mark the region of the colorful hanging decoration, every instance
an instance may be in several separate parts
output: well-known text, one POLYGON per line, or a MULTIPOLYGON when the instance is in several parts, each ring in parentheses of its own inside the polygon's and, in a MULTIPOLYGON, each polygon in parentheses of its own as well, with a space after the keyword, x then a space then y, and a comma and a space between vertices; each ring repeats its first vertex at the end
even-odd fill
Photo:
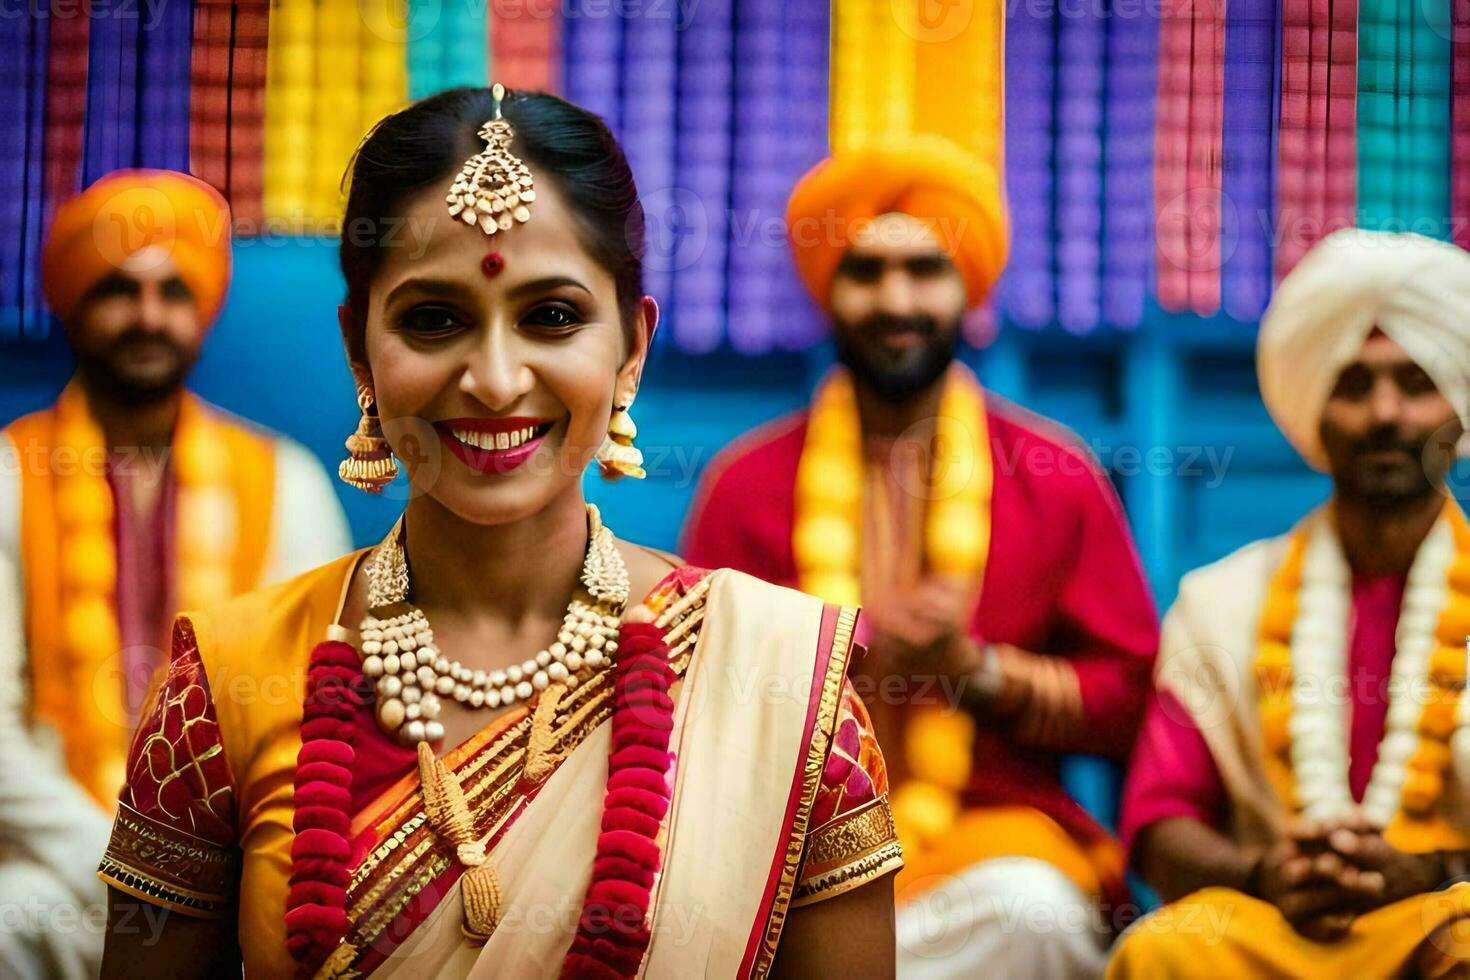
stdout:
POLYGON ((1073 333, 1089 332, 1102 324, 1128 329, 1141 323, 1153 265, 1152 188, 1137 176, 1153 165, 1154 103, 1159 21, 1148 15, 1115 16, 1106 10, 1074 10, 1062 17, 1054 6, 1020 6, 1007 21, 1004 149, 1006 186, 1014 233, 1010 260, 997 291, 997 308, 1005 322, 1030 329, 1059 324, 1073 333))
POLYGON ((833 0, 831 143, 834 151, 871 144, 895 133, 926 132, 940 133, 999 170, 1001 163, 1005 10, 999 0, 970 0, 949 4, 927 4, 914 0, 833 0))
MULTIPOLYGON (((1103 284, 1102 291, 1103 323, 1116 328, 1133 329, 1143 322, 1146 298, 1151 293, 1154 247, 1150 182, 1138 178, 1152 167, 1159 29, 1158 19, 1147 16, 1114 16, 1107 19, 1107 45, 1102 252, 1103 284)), ((1013 64, 1008 53, 1007 72, 1013 64)))
POLYGON ((494 67, 494 78, 509 88, 558 92, 563 89, 560 66, 560 21, 529 5, 512 5, 490 4, 490 18, 491 63, 494 67))
MULTIPOLYGON (((490 44, 486 24, 487 3, 445 3, 440 0, 407 0, 408 20, 406 30, 409 97, 415 100, 448 88, 480 84, 491 77, 489 55, 490 44)), ((507 84, 497 73, 495 80, 507 84)))
POLYGON ((1055 174, 1051 163, 1056 126, 1053 111, 1056 77, 1056 52, 1057 12, 1054 6, 1022 4, 1007 24, 1006 57, 1005 182, 1013 229, 1027 229, 1027 233, 1013 234, 1009 262, 997 289, 999 304, 1011 322, 1023 327, 1040 328, 1056 321, 1056 242, 1051 230, 1054 226, 1055 174))
POLYGON ((444 4, 426 0, 191 0, 144 18, 11 18, 0 30, 3 75, 14 97, 0 111, 0 206, 20 234, 0 243, 0 337, 44 337, 50 327, 36 290, 39 241, 56 203, 103 174, 127 165, 189 169, 225 192, 240 232, 335 234, 346 167, 365 132, 387 113, 443 87, 499 80, 511 87, 557 90, 602 116, 625 145, 648 212, 647 286, 664 308, 667 337, 687 352, 797 350, 825 336, 824 322, 797 285, 779 228, 785 198, 798 176, 829 151, 908 131, 938 131, 1004 170, 1016 241, 990 317, 1026 327, 1131 328, 1143 321, 1150 291, 1163 308, 1254 321, 1273 285, 1319 237, 1344 224, 1409 228, 1470 246, 1470 0, 1404 5, 1392 0, 1245 0, 1147 10, 1004 7, 995 0, 934 5, 908 0, 722 0, 630 18, 592 6, 561 17, 529 5, 444 4), (1152 160, 1153 187, 1136 175, 1152 160))
POLYGON ((1470 248, 1470 0, 1451 0, 1451 159, 1451 206, 1452 240, 1462 248, 1470 248))
POLYGON ((192 87, 177 90, 188 99, 190 171, 215 186, 229 201, 236 226, 243 231, 258 227, 262 218, 263 146, 270 8, 268 0, 196 0, 193 23, 192 87))
POLYGON ((1406 230, 1441 239, 1450 238, 1450 126, 1451 20, 1449 4, 1407 4, 1391 0, 1361 0, 1358 21, 1359 55, 1357 142, 1358 184, 1357 219, 1360 226, 1385 230, 1406 230))
POLYGON ((1236 0, 1227 11, 1225 46, 1221 186, 1223 211, 1222 216, 1221 292, 1224 310, 1233 318, 1245 321, 1260 319, 1272 287, 1271 230, 1273 226, 1272 187, 1274 72, 1276 61, 1276 23, 1275 0, 1236 0))

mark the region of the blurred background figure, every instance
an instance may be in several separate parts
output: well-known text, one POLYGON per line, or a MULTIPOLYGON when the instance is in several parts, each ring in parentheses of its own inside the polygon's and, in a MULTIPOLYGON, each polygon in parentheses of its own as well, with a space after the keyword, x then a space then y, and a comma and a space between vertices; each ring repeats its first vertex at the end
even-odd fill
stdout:
POLYGON ((60 740, 68 771, 109 812, 122 785, 129 735, 167 647, 167 631, 177 610, 197 608, 301 571, 350 549, 345 521, 322 465, 296 443, 213 408, 186 390, 186 379, 225 297, 231 266, 230 214, 218 192, 187 174, 139 170, 110 174, 58 210, 43 252, 43 286, 76 357, 76 373, 53 406, 12 422, 0 440, 0 548, 21 570, 14 628, 23 628, 31 716, 60 740))
POLYGON ((1151 705, 1125 795, 1124 821, 1135 865, 1171 904, 1123 938, 1113 972, 1119 977, 1268 975, 1442 976, 1465 972, 1470 954, 1447 930, 1464 912, 1470 884, 1447 885, 1470 872, 1463 696, 1470 617, 1470 523, 1444 488, 1470 416, 1470 253, 1415 235, 1341 230, 1319 243, 1280 285, 1261 328, 1258 362, 1263 396, 1283 432, 1307 463, 1332 475, 1333 494, 1287 534, 1259 541, 1186 576, 1163 628, 1157 700, 1151 705))
POLYGON ((1111 930, 1093 911, 1094 901, 1126 899, 1121 856, 1107 832, 1062 789, 1056 771, 1062 752, 1092 751, 1123 759, 1132 745, 1157 641, 1156 615, 1121 508, 1094 458, 1069 431, 983 391, 970 370, 954 362, 963 314, 987 298, 1005 260, 1009 238, 995 172, 938 136, 838 154, 805 176, 792 194, 787 221, 796 265, 814 298, 830 312, 840 365, 821 385, 810 408, 743 437, 713 461, 696 496, 682 550, 697 565, 737 568, 865 611, 870 656, 854 668, 888 759, 894 813, 907 864, 898 881, 900 976, 958 977, 993 971, 1009 976, 1099 976, 1111 930), (1013 916, 1039 913, 1057 926, 1046 931, 1017 928, 1013 916))
MULTIPOLYGON (((45 754, 35 741, 25 719, 25 652, 22 633, 11 628, 0 635, 0 741, 0 976, 22 980, 94 978, 101 961, 106 913, 106 889, 87 859, 106 845, 110 822, 105 814, 59 764, 44 764, 45 754)), ((8 624, 23 621, 23 610, 16 604, 21 592, 18 571, 9 555, 0 553, 0 615, 8 624)))

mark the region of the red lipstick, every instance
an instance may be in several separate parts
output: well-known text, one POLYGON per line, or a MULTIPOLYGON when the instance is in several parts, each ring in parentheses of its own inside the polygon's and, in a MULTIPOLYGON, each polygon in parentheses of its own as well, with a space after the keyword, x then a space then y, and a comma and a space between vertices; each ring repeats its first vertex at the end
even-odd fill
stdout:
POLYGON ((532 417, 504 417, 500 418, 466 417, 435 422, 434 426, 441 440, 453 455, 475 472, 502 474, 510 472, 520 466, 536 452, 553 424, 552 420, 532 417))

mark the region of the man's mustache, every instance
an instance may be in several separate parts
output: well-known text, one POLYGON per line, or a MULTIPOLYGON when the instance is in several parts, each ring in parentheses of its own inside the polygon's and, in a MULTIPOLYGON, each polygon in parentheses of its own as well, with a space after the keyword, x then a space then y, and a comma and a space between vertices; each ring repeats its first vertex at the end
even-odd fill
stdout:
POLYGON ((933 338, 939 334, 939 324, 933 317, 923 314, 916 314, 902 317, 884 314, 871 316, 861 322, 860 328, 863 332, 873 335, 884 335, 892 333, 911 332, 917 333, 926 338, 933 338))
POLYGON ((1428 438, 1406 438, 1394 429, 1379 429, 1356 441, 1351 446, 1352 455, 1358 456, 1395 451, 1417 457, 1423 453, 1428 444, 1428 438))
POLYGON ((184 352, 183 348, 171 338, 136 327, 124 333, 107 345, 102 354, 107 357, 123 353, 135 347, 155 346, 169 350, 178 356, 183 356, 184 352))

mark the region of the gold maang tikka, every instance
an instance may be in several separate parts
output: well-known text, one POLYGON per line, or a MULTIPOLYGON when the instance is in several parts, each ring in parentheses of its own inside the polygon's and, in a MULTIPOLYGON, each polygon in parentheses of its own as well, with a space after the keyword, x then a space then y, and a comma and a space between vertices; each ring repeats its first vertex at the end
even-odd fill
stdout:
POLYGON ((503 85, 496 83, 492 88, 494 103, 493 116, 477 132, 486 143, 486 149, 468 159, 455 179, 446 197, 449 213, 471 225, 477 224, 488 235, 511 228, 513 224, 526 222, 531 217, 528 205, 535 201, 534 179, 528 167, 510 151, 515 132, 510 122, 502 118, 501 106, 505 93, 503 85))

